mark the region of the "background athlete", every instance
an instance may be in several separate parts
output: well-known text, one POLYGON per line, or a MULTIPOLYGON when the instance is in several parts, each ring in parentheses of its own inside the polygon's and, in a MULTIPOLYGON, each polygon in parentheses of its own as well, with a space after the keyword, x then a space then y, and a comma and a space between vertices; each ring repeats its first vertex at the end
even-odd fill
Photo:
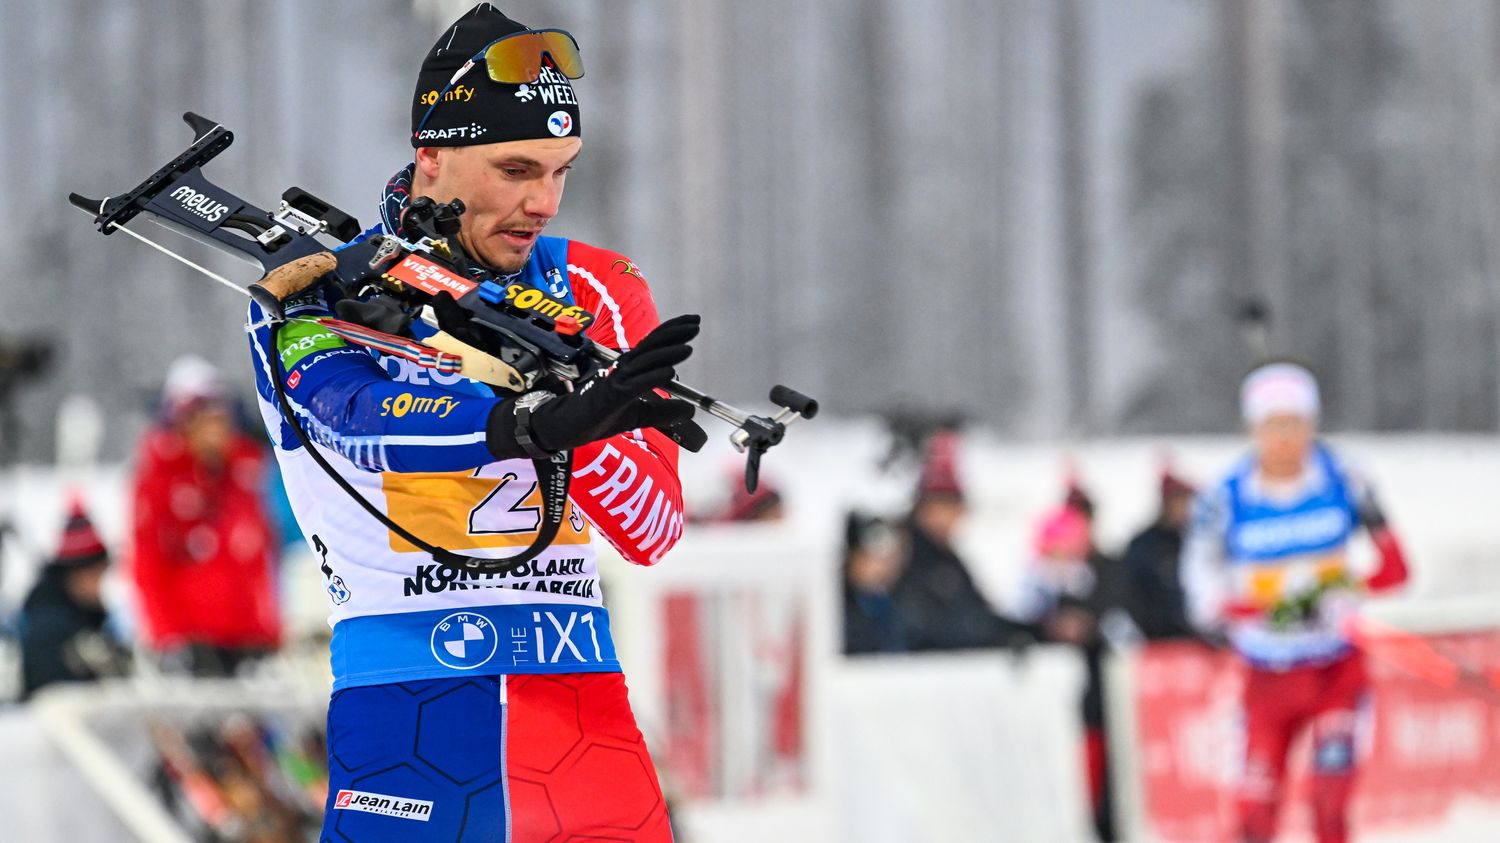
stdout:
MULTIPOLYGON (((657 429, 690 424, 691 407, 655 395, 690 352, 698 317, 680 317, 660 325, 649 291, 633 263, 614 252, 541 234, 558 210, 568 172, 581 151, 579 111, 572 83, 583 71, 572 36, 558 31, 531 32, 484 2, 447 28, 423 61, 412 103, 413 161, 386 184, 381 228, 401 234, 403 214, 413 196, 465 202, 460 241, 468 255, 491 270, 594 312, 590 338, 625 352, 614 369, 578 391, 517 414, 517 402, 480 384, 353 348, 315 324, 288 322, 273 350, 265 328, 252 335, 261 405, 301 527, 321 560, 332 610, 334 687, 328 722, 330 786, 324 841, 669 840, 661 788, 629 706, 599 588, 592 541, 597 530, 631 562, 651 565, 675 543, 683 525, 676 445, 657 429), (540 499, 530 454, 574 449, 572 498, 564 525, 547 551, 508 575, 458 574, 385 530, 318 469, 280 416, 269 380, 272 354, 279 356, 296 417, 345 478, 392 518, 428 542, 472 555, 511 556, 532 542, 540 522, 540 499)), ((290 315, 332 313, 334 291, 318 287, 287 302, 290 315)))
POLYGON ((1190 616, 1201 628, 1226 634, 1233 650, 1247 665, 1244 696, 1245 758, 1238 799, 1243 841, 1265 843, 1275 838, 1289 746, 1299 734, 1310 728, 1313 741, 1312 803, 1318 843, 1339 843, 1348 839, 1347 808, 1356 772, 1355 719, 1369 686, 1363 660, 1348 631, 1353 598, 1362 592, 1389 589, 1405 581, 1407 572, 1400 544, 1381 513, 1370 489, 1316 436, 1321 400, 1313 373, 1296 363, 1275 362, 1251 371, 1241 386, 1241 408, 1254 448, 1219 483, 1200 496, 1184 547, 1182 566, 1190 616), (1349 567, 1348 550, 1355 531, 1366 528, 1379 555, 1375 574, 1361 578, 1349 567))

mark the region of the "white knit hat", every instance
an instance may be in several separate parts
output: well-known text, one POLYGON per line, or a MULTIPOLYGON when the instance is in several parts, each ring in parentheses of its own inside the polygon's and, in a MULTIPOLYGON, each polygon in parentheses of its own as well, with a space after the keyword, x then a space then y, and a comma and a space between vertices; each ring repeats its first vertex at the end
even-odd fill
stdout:
POLYGON ((185 355, 175 360, 168 369, 162 393, 162 408, 169 417, 174 416, 184 408, 201 400, 225 398, 228 394, 217 368, 202 358, 195 355, 185 355))
POLYGON ((1274 415, 1287 414, 1315 420, 1319 417, 1321 406, 1319 389, 1316 379, 1308 369, 1294 363, 1280 362, 1259 367, 1246 376, 1240 390, 1241 415, 1247 424, 1255 425, 1274 415))

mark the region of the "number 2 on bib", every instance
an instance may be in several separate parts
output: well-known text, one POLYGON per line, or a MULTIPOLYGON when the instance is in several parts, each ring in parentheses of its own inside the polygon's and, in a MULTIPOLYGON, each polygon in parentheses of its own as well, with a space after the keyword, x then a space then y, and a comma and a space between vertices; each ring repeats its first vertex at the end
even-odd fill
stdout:
MULTIPOLYGON (((530 471, 504 470, 498 465, 488 465, 470 472, 426 473, 386 473, 381 477, 389 514, 426 540, 456 550, 490 548, 524 547, 532 541, 541 521, 541 502, 536 480, 530 471)), ((587 522, 571 510, 553 543, 557 545, 586 544, 589 539, 587 522)), ((399 553, 418 550, 393 532, 388 536, 391 548, 399 553)))

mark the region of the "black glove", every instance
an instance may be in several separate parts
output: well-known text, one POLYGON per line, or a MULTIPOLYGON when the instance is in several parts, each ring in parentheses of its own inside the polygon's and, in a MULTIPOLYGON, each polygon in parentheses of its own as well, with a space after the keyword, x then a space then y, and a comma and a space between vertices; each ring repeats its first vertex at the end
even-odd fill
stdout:
POLYGON ((675 378, 675 366, 691 356, 690 342, 699 332, 699 316, 685 315, 665 321, 617 360, 611 368, 585 381, 575 392, 559 395, 537 391, 498 406, 488 421, 487 444, 497 459, 528 457, 537 459, 643 426, 669 430, 690 420, 694 408, 686 402, 662 398, 653 391, 675 378))
POLYGON ((366 301, 354 299, 341 299, 335 303, 334 309, 340 319, 394 335, 408 335, 408 328, 413 320, 412 316, 401 309, 399 302, 388 296, 381 295, 366 301))
MULTIPOLYGON (((708 439, 706 431, 689 416, 679 421, 664 425, 652 425, 680 447, 694 454, 702 450, 708 439)), ((665 400, 654 394, 649 397, 653 399, 665 400)), ((680 400, 676 403, 685 403, 680 400)))

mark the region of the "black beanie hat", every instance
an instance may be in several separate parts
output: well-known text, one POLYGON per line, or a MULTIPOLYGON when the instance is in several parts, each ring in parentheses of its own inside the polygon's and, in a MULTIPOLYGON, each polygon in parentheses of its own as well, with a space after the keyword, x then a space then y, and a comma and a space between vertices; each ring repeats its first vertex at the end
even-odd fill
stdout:
POLYGON ((478 4, 444 31, 422 62, 413 98, 411 115, 412 146, 461 146, 579 135, 579 107, 570 81, 550 66, 544 67, 540 80, 516 85, 497 83, 490 79, 482 57, 450 88, 450 79, 475 55, 499 38, 528 30, 486 2, 478 4))

